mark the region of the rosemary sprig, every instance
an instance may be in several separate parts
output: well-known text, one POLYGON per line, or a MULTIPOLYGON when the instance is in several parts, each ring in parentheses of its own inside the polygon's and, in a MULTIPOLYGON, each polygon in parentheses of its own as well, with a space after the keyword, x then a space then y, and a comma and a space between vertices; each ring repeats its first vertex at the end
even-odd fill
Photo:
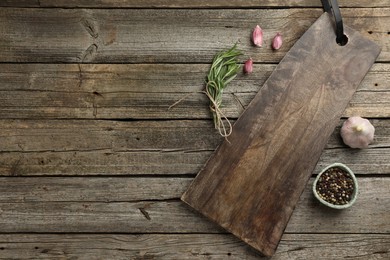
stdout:
POLYGON ((206 79, 206 93, 210 100, 210 109, 213 115, 214 127, 220 131, 221 135, 226 136, 231 133, 227 133, 225 127, 221 118, 220 107, 222 103, 222 97, 223 91, 228 83, 232 81, 237 75, 238 71, 240 68, 237 57, 242 54, 236 47, 236 43, 233 47, 228 50, 222 51, 215 55, 210 70, 206 79), (225 131, 223 132, 221 131, 221 127, 225 131))

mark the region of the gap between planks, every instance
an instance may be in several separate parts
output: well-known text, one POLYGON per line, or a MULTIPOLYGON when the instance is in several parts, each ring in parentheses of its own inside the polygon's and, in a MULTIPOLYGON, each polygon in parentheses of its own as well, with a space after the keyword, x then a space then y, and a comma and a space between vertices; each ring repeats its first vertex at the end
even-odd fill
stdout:
MULTIPOLYGON (((270 0, 264 1, 248 0, 244 2, 239 0, 231 1, 227 2, 222 0, 207 1, 207 0, 196 1, 186 0, 185 1, 177 0, 166 1, 162 0, 152 0, 147 1, 129 0, 125 1, 121 0, 95 2, 97 1, 63 0, 38 0, 32 1, 14 0, 1 3, 0 6, 7 7, 46 8, 117 8, 151 8, 155 9, 162 8, 189 8, 193 9, 200 8, 263 8, 292 8, 290 7, 305 8, 322 7, 319 1, 302 0, 294 1, 290 1, 278 0, 280 1, 270 0)), ((388 2, 381 0, 374 0, 369 2, 361 0, 355 1, 340 0, 339 5, 341 8, 346 7, 390 7, 388 2)))

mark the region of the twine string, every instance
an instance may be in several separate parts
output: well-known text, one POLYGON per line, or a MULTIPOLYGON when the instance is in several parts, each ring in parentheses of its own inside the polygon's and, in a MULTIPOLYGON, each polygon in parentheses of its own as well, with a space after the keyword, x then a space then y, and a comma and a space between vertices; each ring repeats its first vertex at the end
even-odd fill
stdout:
POLYGON ((220 110, 220 105, 210 93, 209 90, 208 85, 212 84, 212 82, 208 82, 207 86, 206 87, 206 91, 200 91, 203 93, 208 97, 211 103, 210 105, 210 109, 214 115, 214 119, 215 127, 218 131, 221 136, 226 138, 231 135, 232 131, 232 125, 231 123, 224 113, 220 110), (227 128, 225 125, 224 121, 228 122, 227 123, 227 128))
POLYGON ((221 110, 219 107, 220 107, 220 102, 217 102, 211 93, 209 87, 216 89, 216 83, 211 81, 207 83, 205 91, 198 91, 189 93, 181 98, 170 106, 169 106, 168 110, 169 110, 180 103, 187 98, 192 95, 196 93, 201 93, 206 95, 210 101, 211 103, 209 107, 213 115, 215 128, 217 129, 219 133, 222 137, 226 138, 231 135, 232 131, 232 125, 228 118, 226 116, 221 110), (226 127, 225 122, 226 120, 227 125, 226 127))

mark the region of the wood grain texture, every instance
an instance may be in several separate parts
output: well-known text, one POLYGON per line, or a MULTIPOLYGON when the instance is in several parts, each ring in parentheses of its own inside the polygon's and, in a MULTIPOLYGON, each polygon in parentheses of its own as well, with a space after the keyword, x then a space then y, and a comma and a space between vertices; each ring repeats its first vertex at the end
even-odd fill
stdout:
POLYGON ((181 199, 192 207, 267 256, 273 255, 300 195, 341 115, 361 81, 376 59, 380 51, 379 47, 347 27, 345 31, 350 43, 342 47, 337 45, 331 37, 334 33, 330 15, 324 13, 296 43, 279 64, 245 111, 234 125, 232 135, 224 141, 197 176, 181 199))
MULTIPOLYGON (((211 116, 208 106, 209 101, 203 93, 195 93, 184 99, 181 103, 171 109, 167 108, 182 98, 187 94, 167 93, 130 93, 112 92, 99 95, 99 93, 64 93, 60 91, 51 92, 47 91, 1 91, 0 118, 13 119, 127 119, 209 119, 211 116)), ((390 91, 383 92, 357 92, 342 115, 344 117, 358 115, 362 117, 381 118, 390 116, 390 91)), ((223 97, 223 105, 222 112, 231 119, 237 119, 254 97, 256 93, 225 93, 223 97)))
MULTIPOLYGON (((210 1, 204 0, 190 1, 192 0, 150 0, 146 1, 140 0, 70 0, 4 0, 0 2, 0 6, 13 7, 60 7, 75 8, 82 7, 105 8, 231 8, 252 7, 250 8, 271 7, 279 8, 288 7, 321 7, 321 2, 314 0, 298 0, 294 1, 282 0, 264 0, 260 1, 252 0, 235 0, 231 1, 217 0, 210 1)), ((389 1, 384 0, 375 0, 371 1, 367 0, 352 1, 344 0, 340 0, 338 4, 342 7, 390 7, 389 1)))
POLYGON ((30 152, 37 151, 46 152, 71 151, 75 152, 80 151, 92 151, 101 150, 105 152, 127 151, 142 152, 142 150, 153 151, 164 151, 168 152, 173 150, 186 151, 192 151, 199 148, 204 149, 215 148, 220 142, 221 138, 210 132, 211 127, 209 121, 194 121, 190 120, 168 121, 129 121, 125 122, 117 121, 73 120, 1 120, 0 127, 1 131, 0 140, 1 144, 0 151, 7 152, 30 152), (204 133, 200 137, 199 133, 204 133), (185 136, 181 136, 185 132, 185 136))
MULTIPOLYGON (((221 142, 222 138, 214 132, 212 122, 203 120, 153 121, 137 121, 121 122, 105 121, 53 120, 0 120, 0 175, 4 176, 71 175, 145 175, 196 174, 221 142)), ((358 174, 388 174, 390 170, 390 120, 375 119, 371 121, 376 129, 375 140, 370 149, 362 150, 356 150, 348 148, 343 144, 339 135, 341 123, 345 120, 341 120, 329 139, 316 168, 316 172, 327 165, 336 161, 346 163, 358 174)))
MULTIPOLYGON (((211 117, 208 107, 208 101, 205 95, 195 93, 189 96, 178 105, 168 111, 168 106, 189 93, 200 91, 204 88, 204 78, 209 68, 207 64, 0 64, 0 118, 19 119, 49 118, 80 119, 124 119, 128 118, 139 119, 175 119, 180 118, 205 119, 211 117)), ((374 65, 361 84, 342 116, 359 115, 363 117, 390 117, 390 89, 387 84, 390 80, 390 64, 378 64, 374 65)), ((271 64, 255 64, 253 74, 247 75, 239 74, 238 78, 227 87, 223 99, 223 112, 231 118, 237 118, 259 90, 276 66, 271 64)))
MULTIPOLYGON (((299 38, 322 13, 321 9, 295 9, 225 10, 149 9, 73 9, 15 8, 2 8, 0 12, 0 33, 2 37, 2 45, 0 45, 0 62, 36 62, 59 63, 154 63, 158 62, 171 63, 210 63, 215 53, 225 48, 229 48, 239 40, 239 47, 245 54, 242 60, 250 56, 257 62, 278 62, 299 38), (261 24, 264 30, 264 48, 259 49, 252 46, 250 40, 251 31, 256 24, 261 24), (281 32, 284 38, 283 46, 277 53, 270 48, 271 41, 276 32, 281 32)), ((342 10, 345 23, 383 47, 378 61, 390 61, 390 41, 388 25, 390 23, 389 8, 347 8, 342 10)))
MULTIPOLYGON (((68 93, 90 93, 97 92, 102 95, 109 93, 188 93, 200 91, 204 88, 204 81, 211 64, 49 64, 20 63, 14 64, 0 64, 0 91, 42 91, 68 93)), ((238 73, 236 80, 232 81, 224 91, 224 93, 239 93, 258 92, 275 68, 276 64, 268 64, 254 63, 253 68, 253 73, 245 76, 242 72, 238 73)), ((384 92, 389 91, 388 83, 390 79, 390 63, 375 63, 367 74, 358 88, 357 92, 384 92)))
MULTIPOLYGON (((0 236, 1 259, 57 259, 62 257, 66 259, 74 258, 87 260, 102 259, 134 259, 138 260, 145 259, 201 259, 205 258, 215 260, 242 259, 244 255, 246 260, 266 259, 257 254, 241 241, 229 234, 152 234, 134 235, 108 235, 68 234, 64 235, 46 234, 17 234, 13 235, 5 234, 0 236)), ((283 260, 288 259, 292 260, 313 258, 318 259, 343 259, 347 257, 351 259, 389 259, 390 240, 389 235, 373 234, 284 234, 279 247, 272 259, 283 260)))
MULTIPOLYGON (((153 151, 115 152, 98 150, 94 151, 46 152, 0 152, 0 176, 103 176, 110 175, 115 176, 154 175, 166 176, 173 175, 194 175, 199 172, 213 152, 212 150, 204 150, 200 149, 191 151, 167 151, 159 150, 153 151)), ((377 148, 362 150, 352 150, 348 148, 335 149, 333 148, 324 150, 316 167, 313 173, 317 173, 322 169, 332 163, 337 162, 341 162, 347 164, 357 175, 370 175, 375 174, 388 175, 390 171, 390 148, 377 148)))
POLYGON ((40 203, 47 202, 138 202, 144 200, 165 200, 178 199, 193 178, 158 177, 140 178, 134 177, 132 178, 124 177, 44 177, 24 178, 0 177, 0 203, 20 203, 27 202, 31 203, 38 202, 40 203))
MULTIPOLYGON (((158 178, 150 181, 150 187, 143 191, 145 185, 136 186, 141 181, 136 178, 129 178, 125 181, 121 178, 113 178, 109 181, 98 182, 99 178, 70 178, 58 179, 58 184, 51 185, 57 178, 22 178, 12 181, 7 186, 7 179, 2 178, 1 187, 1 194, 3 198, 0 204, 0 233, 11 232, 81 233, 85 232, 92 233, 224 233, 227 232, 195 212, 179 200, 183 190, 188 187, 191 178, 167 178, 171 183, 172 191, 163 191, 167 186, 166 182, 159 182, 158 178), (30 184, 30 191, 21 188, 30 184), (133 198, 142 199, 135 202, 133 198), (78 187, 79 191, 75 192, 78 187)), ((388 206, 390 199, 390 178, 371 178, 358 178, 360 190, 356 204, 348 210, 336 212, 325 207, 315 200, 311 190, 312 179, 307 185, 286 229, 287 233, 377 233, 388 234, 390 230, 390 210, 388 206)))
MULTIPOLYGON (((206 151, 214 151, 223 139, 214 132, 212 122, 208 120, 178 120, 142 121, 77 120, 0 120, 1 141, 0 152, 62 152, 66 151, 75 152, 102 150, 104 152, 123 152, 127 151, 142 152, 151 152, 155 151, 168 152, 180 151, 185 152, 208 150, 206 151)), ((374 143, 369 146, 372 148, 390 148, 390 120, 384 119, 369 119, 376 129, 374 143)), ((345 119, 341 119, 329 138, 326 148, 338 148, 345 147, 340 137, 340 128, 345 119)))
MULTIPOLYGON (((188 93, 204 89, 203 80, 215 52, 239 40, 245 54, 240 61, 255 57, 254 73, 248 76, 241 75, 226 88, 224 112, 235 121, 259 90, 286 52, 322 12, 319 0, 230 0, 168 0, 0 0, 0 33, 0 198, 0 259, 263 259, 251 248, 181 203, 179 198, 222 140, 214 131, 204 95, 191 95, 178 106, 167 112, 168 106, 188 93), (257 23, 265 29, 266 46, 260 49, 249 45, 250 32, 257 23), (283 33, 284 45, 278 53, 270 50, 270 39, 279 30, 283 33)), ((312 198, 308 184, 273 259, 388 259, 390 244, 389 212, 390 136, 389 87, 390 77, 389 0, 339 0, 345 22, 382 46, 381 62, 374 65, 361 84, 343 116, 358 115, 370 118, 376 128, 376 142, 365 150, 348 149, 343 145, 338 134, 342 119, 330 138, 313 174, 334 161, 344 162, 358 174, 361 189, 356 206, 338 215, 320 206, 312 198)))

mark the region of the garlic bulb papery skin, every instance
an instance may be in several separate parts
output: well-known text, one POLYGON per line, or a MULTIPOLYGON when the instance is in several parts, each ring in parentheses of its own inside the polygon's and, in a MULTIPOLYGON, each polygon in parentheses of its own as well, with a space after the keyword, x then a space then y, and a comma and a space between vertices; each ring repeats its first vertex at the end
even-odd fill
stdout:
POLYGON ((367 148, 369 144, 373 142, 374 138, 375 129, 373 125, 366 119, 356 116, 347 119, 343 124, 340 133, 344 143, 352 148, 367 148))

